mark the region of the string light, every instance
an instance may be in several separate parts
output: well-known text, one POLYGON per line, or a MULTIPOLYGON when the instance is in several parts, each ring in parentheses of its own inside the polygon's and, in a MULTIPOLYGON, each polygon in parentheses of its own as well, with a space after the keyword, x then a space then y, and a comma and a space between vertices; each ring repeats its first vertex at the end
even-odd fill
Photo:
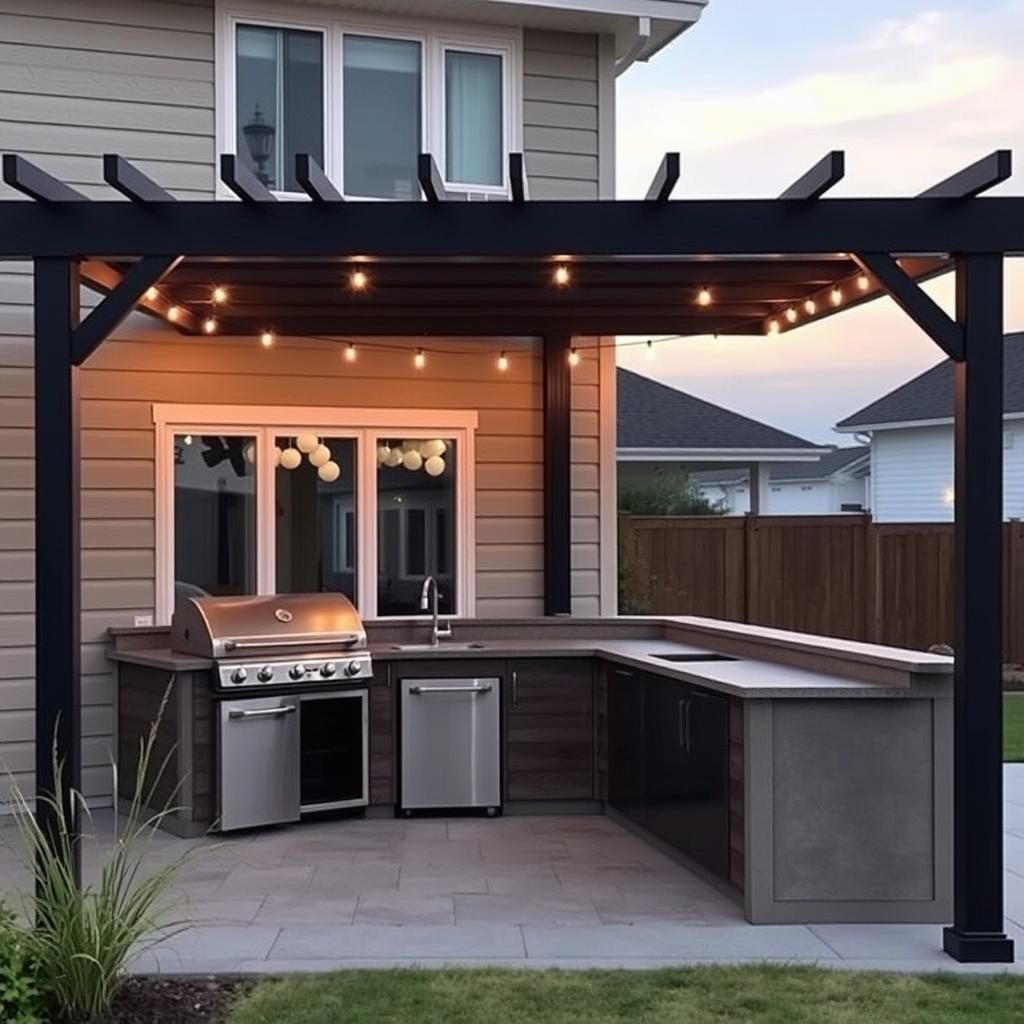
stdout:
POLYGON ((570 272, 567 266, 563 265, 556 266, 553 277, 554 283, 560 287, 564 287, 569 285, 571 278, 570 272))
POLYGON ((180 313, 179 307, 175 306, 171 306, 167 312, 167 319, 173 323, 179 319, 180 313))
POLYGON ((355 344, 349 343, 344 350, 344 359, 348 362, 354 362, 357 356, 355 344))
POLYGON ((838 287, 833 287, 830 293, 830 299, 833 306, 838 306, 842 303, 843 295, 842 290, 838 287))
POLYGON ((711 291, 706 287, 702 287, 697 294, 697 301, 698 305, 705 307, 709 306, 713 302, 713 297, 711 291))
POLYGON ((214 304, 225 304, 228 300, 228 292, 223 286, 218 286, 213 289, 212 296, 212 300, 214 304))
POLYGON ((575 347, 572 347, 568 355, 568 365, 571 367, 575 367, 579 365, 580 357, 575 347))
POLYGON ((147 290, 145 296, 147 300, 151 302, 157 299, 159 294, 158 289, 154 286, 150 286, 147 290))
POLYGON ((268 330, 263 332, 260 337, 260 342, 263 347, 268 349, 272 347, 275 341, 274 333, 268 330))
POLYGON ((793 323, 798 319, 798 315, 796 309, 791 306, 785 312, 785 316, 788 322, 793 323))
POLYGON ((353 290, 357 291, 361 291, 365 290, 369 282, 368 274, 361 270, 355 270, 350 276, 350 284, 353 290))
POLYGON ((781 329, 778 319, 773 319, 768 322, 767 329, 767 333, 771 335, 779 334, 781 329))
POLYGON ((866 274, 861 274, 858 278, 857 282, 858 286, 861 291, 867 291, 869 287, 869 280, 866 274))
POLYGON ((804 309, 808 315, 812 315, 816 313, 817 309, 817 304, 813 299, 809 298, 804 302, 804 309))
POLYGON ((506 372, 509 368, 509 361, 505 352, 506 351, 502 351, 497 360, 497 369, 501 372, 506 372))
POLYGON ((203 327, 204 332, 208 334, 212 334, 216 332, 218 325, 217 321, 214 317, 209 317, 204 320, 203 327))
POLYGON ((426 362, 426 357, 423 349, 419 348, 415 354, 413 362, 416 369, 420 370, 424 369, 426 362))

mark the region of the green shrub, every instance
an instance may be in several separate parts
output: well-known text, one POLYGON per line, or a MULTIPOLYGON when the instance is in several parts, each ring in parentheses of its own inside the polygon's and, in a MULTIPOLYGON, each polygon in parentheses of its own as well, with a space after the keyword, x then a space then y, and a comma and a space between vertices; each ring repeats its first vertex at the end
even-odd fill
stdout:
MULTIPOLYGON (((84 1022, 107 1011, 123 982, 127 959, 182 930, 186 922, 165 920, 176 904, 168 901, 168 893, 181 867, 194 850, 190 848, 173 860, 153 868, 146 863, 152 839, 164 818, 175 810, 169 803, 157 812, 149 811, 157 786, 168 764, 167 757, 148 783, 156 736, 170 690, 170 686, 147 738, 141 742, 134 791, 127 812, 122 816, 115 810, 112 842, 102 859, 97 879, 79 889, 74 880, 73 814, 83 824, 92 822, 91 810, 82 793, 64 786, 64 765, 54 747, 55 792, 37 795, 37 802, 49 808, 54 818, 53 841, 48 841, 23 793, 13 785, 15 815, 28 857, 36 867, 36 891, 24 900, 34 919, 34 928, 26 931, 32 955, 46 981, 46 996, 55 1017, 84 1022)), ((114 790, 117 794, 117 766, 113 763, 114 790)))
POLYGON ((0 901, 0 1019, 7 1024, 39 1024, 43 1021, 44 999, 40 978, 39 966, 33 951, 31 936, 27 929, 16 921, 15 915, 0 901))
POLYGON ((698 484, 684 474, 674 479, 659 479, 640 485, 620 484, 618 492, 618 511, 625 514, 659 516, 724 515, 727 510, 722 502, 712 502, 703 495, 698 484))

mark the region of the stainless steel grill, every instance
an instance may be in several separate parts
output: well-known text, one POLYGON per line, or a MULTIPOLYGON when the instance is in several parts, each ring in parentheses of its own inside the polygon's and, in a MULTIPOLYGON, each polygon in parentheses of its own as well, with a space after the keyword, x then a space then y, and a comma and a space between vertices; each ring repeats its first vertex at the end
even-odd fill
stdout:
POLYGON ((171 641, 174 650, 212 658, 216 663, 216 686, 223 691, 276 687, 297 687, 368 678, 373 674, 365 630, 356 609, 344 595, 333 593, 250 597, 189 597, 180 603, 172 619, 171 641))

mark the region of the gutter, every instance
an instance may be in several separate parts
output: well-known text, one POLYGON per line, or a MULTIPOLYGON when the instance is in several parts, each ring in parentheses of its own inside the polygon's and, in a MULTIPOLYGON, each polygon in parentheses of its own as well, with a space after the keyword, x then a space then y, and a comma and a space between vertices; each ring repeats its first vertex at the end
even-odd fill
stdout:
POLYGON ((651 19, 646 16, 641 16, 636 19, 636 34, 631 44, 624 55, 615 63, 614 72, 616 78, 631 67, 637 60, 646 61, 650 55, 647 51, 650 45, 651 33, 651 19))

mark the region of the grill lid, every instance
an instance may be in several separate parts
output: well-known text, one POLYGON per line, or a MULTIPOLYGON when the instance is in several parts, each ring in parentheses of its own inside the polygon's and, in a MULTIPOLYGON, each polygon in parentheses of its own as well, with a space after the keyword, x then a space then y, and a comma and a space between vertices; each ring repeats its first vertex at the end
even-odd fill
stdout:
POLYGON ((366 646, 365 630, 357 612, 349 600, 341 593, 313 593, 293 595, 229 597, 189 597, 180 602, 172 618, 171 641, 176 651, 214 658, 251 656, 278 651, 340 649, 362 648, 366 646))

